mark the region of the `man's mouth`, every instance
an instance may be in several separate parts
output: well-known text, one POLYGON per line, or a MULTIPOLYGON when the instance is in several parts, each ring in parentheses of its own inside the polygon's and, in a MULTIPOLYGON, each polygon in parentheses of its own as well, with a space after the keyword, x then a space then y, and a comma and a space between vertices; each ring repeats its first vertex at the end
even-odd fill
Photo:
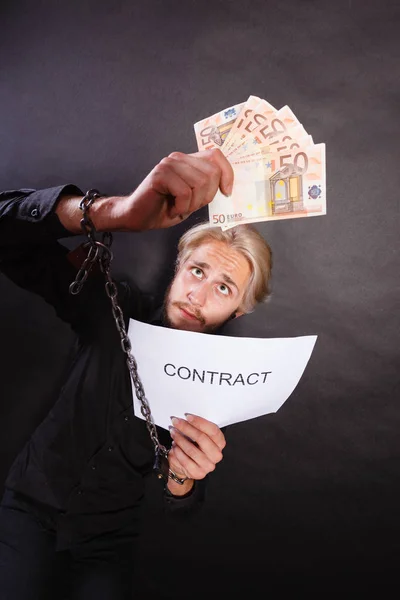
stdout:
POLYGON ((190 319, 193 320, 199 320, 196 316, 183 308, 180 308, 181 312, 183 313, 185 317, 190 319))
POLYGON ((186 306, 178 302, 174 303, 179 309, 184 318, 185 318, 192 321, 200 321, 203 325, 205 324, 205 320, 201 313, 197 312, 193 312, 189 310, 186 306))

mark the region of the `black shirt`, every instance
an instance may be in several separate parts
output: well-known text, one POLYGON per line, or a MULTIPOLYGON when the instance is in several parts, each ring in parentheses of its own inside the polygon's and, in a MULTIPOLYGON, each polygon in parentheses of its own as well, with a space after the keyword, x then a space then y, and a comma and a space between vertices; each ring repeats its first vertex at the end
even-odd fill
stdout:
MULTIPOLYGON (((41 296, 53 306, 58 316, 72 327, 76 338, 72 361, 61 389, 56 390, 53 407, 16 458, 9 472, 5 486, 24 495, 36 505, 47 509, 57 515, 57 550, 68 548, 94 535, 114 531, 134 519, 144 493, 144 477, 152 471, 154 450, 145 422, 134 415, 131 380, 111 309, 110 301, 104 290, 104 276, 100 271, 91 273, 79 295, 70 295, 69 287, 77 272, 70 259, 70 250, 56 240, 71 235, 60 222, 54 210, 61 194, 84 195, 76 186, 69 185, 43 190, 20 190, 0 193, 0 270, 16 284, 41 296)), ((159 325, 159 310, 153 313, 139 290, 125 282, 117 282, 118 300, 124 314, 126 328, 130 317, 159 325)), ((204 498, 205 480, 196 483, 191 493, 184 497, 175 497, 164 489, 165 506, 171 511, 185 512, 201 504, 204 498)), ((160 441, 169 448, 171 440, 168 431, 157 427, 160 441)))

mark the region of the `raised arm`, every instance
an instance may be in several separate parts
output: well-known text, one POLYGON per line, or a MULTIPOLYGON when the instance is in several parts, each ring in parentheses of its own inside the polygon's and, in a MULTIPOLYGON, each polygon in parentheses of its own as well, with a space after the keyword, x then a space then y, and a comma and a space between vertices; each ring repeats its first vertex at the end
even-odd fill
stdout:
MULTIPOLYGON (((160 161, 131 195, 120 197, 109 197, 97 199, 90 209, 92 222, 98 231, 139 231, 171 227, 177 224, 194 212, 211 202, 219 188, 226 195, 231 194, 233 182, 233 171, 231 165, 218 149, 190 154, 175 152, 160 161)), ((64 196, 58 204, 56 212, 63 226, 72 233, 81 233, 79 203, 81 198, 69 194, 64 196)))
MULTIPOLYGON (((74 279, 77 269, 68 259, 69 250, 56 241, 61 238, 82 233, 80 222, 83 212, 78 208, 84 194, 77 186, 68 185, 44 190, 19 190, 0 193, 0 270, 18 285, 40 295, 55 308, 60 317, 77 328, 87 300, 86 296, 95 284, 85 285, 79 297, 69 295, 69 285, 74 279)), ((125 196, 105 196, 97 199, 90 209, 90 217, 97 231, 139 231, 173 226, 210 202, 219 188, 225 193, 229 194, 233 183, 233 172, 230 164, 220 151, 213 150, 200 153, 186 154, 175 152, 163 159, 148 175, 132 194, 125 196)))

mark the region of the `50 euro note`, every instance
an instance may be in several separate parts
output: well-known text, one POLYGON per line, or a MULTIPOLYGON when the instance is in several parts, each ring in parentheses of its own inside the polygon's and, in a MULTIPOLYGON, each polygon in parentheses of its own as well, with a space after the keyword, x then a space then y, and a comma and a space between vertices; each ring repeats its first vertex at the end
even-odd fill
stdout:
POLYGON ((277 111, 271 104, 266 101, 255 96, 250 96, 246 102, 240 115, 233 125, 227 137, 224 152, 228 158, 249 134, 275 115, 277 111))
POLYGON ((299 124, 287 130, 272 137, 266 142, 259 140, 256 133, 250 144, 243 148, 242 152, 233 155, 230 159, 231 165, 242 164, 261 160, 270 153, 275 153, 280 154, 288 151, 290 152, 296 148, 304 147, 313 144, 312 136, 307 133, 303 126, 299 124))
POLYGON ((266 113, 263 120, 250 130, 245 131, 233 150, 226 155, 232 161, 236 161, 238 157, 250 154, 257 151, 257 146, 267 147, 271 144, 275 144, 276 139, 294 131, 294 128, 302 128, 302 131, 306 133, 304 128, 288 105, 286 105, 277 111, 266 113))
POLYGON ((198 150, 201 151, 217 148, 222 150, 226 139, 232 127, 241 113, 246 102, 242 102, 224 109, 206 118, 195 123, 194 127, 198 150))
POLYGON ((291 218, 317 216, 326 214, 326 189, 325 144, 314 144, 285 154, 271 153, 264 156, 263 160, 233 165, 235 178, 232 195, 228 198, 219 192, 209 204, 209 220, 211 224, 218 225, 224 230, 245 223, 253 223, 291 218))

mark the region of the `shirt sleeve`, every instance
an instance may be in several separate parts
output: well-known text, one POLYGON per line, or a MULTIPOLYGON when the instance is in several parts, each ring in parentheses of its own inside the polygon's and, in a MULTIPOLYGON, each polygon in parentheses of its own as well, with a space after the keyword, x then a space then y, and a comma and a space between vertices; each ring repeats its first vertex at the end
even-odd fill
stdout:
POLYGON ((57 187, 41 190, 28 190, 24 189, 0 193, 0 271, 18 286, 40 296, 49 304, 53 306, 58 316, 70 325, 78 333, 86 332, 99 314, 99 303, 104 296, 104 282, 99 274, 92 273, 85 283, 81 292, 76 295, 70 294, 69 287, 76 277, 77 268, 71 259, 71 251, 57 240, 72 234, 62 226, 55 211, 58 201, 63 194, 83 195, 80 189, 72 184, 57 187))
POLYGON ((72 235, 61 223, 55 211, 58 201, 63 194, 83 196, 82 190, 71 184, 61 186, 40 190, 24 189, 0 192, 0 258, 6 253, 8 248, 14 248, 21 245, 44 243, 72 235))
POLYGON ((206 476, 204 479, 195 481, 193 486, 189 493, 183 496, 175 496, 171 493, 166 485, 164 488, 164 508, 166 512, 175 516, 185 515, 189 513, 192 514, 200 510, 203 505, 206 498, 206 492, 208 479, 206 476))

